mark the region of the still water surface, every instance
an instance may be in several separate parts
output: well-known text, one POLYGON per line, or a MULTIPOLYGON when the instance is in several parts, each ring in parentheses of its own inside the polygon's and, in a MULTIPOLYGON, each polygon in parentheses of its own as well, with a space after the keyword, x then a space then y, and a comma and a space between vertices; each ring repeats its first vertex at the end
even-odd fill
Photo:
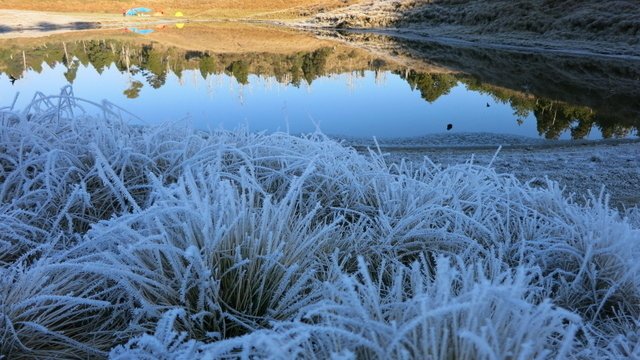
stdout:
MULTIPOLYGON (((415 137, 424 135, 481 132, 553 139, 598 139, 604 137, 638 137, 640 99, 637 88, 640 64, 607 59, 594 60, 472 49, 460 49, 438 44, 409 42, 381 36, 339 35, 338 43, 324 35, 322 39, 308 35, 311 40, 299 49, 287 44, 286 48, 268 50, 243 40, 244 32, 208 44, 201 41, 191 49, 187 39, 175 47, 175 37, 213 32, 217 29, 192 27, 167 35, 173 42, 163 42, 163 32, 155 32, 151 38, 136 34, 92 33, 86 36, 59 36, 21 42, 17 40, 0 42, 0 106, 9 105, 18 92, 17 108, 23 108, 37 91, 56 95, 64 85, 72 84, 76 96, 92 100, 107 99, 138 115, 142 124, 187 122, 201 129, 224 127, 230 129, 245 126, 254 131, 288 131, 292 133, 310 132, 318 128, 327 134, 354 137, 415 137)), ((286 44, 290 32, 283 32, 273 44, 286 44)))

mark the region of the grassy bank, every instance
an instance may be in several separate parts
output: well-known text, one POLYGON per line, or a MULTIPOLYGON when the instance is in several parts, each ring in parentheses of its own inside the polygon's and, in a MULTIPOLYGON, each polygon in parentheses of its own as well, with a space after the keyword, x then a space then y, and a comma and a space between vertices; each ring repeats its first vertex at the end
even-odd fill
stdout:
POLYGON ((350 28, 374 28, 397 27, 421 30, 426 34, 468 38, 476 41, 535 46, 542 48, 548 47, 548 41, 567 41, 570 43, 556 44, 558 48, 592 48, 589 43, 597 43, 598 51, 606 52, 610 47, 616 53, 640 54, 640 6, 636 0, 602 0, 570 1, 520 0, 406 0, 404 1, 370 1, 316 15, 312 23, 324 26, 350 28))
POLYGON ((79 106, 89 109, 92 105, 74 98, 68 87, 60 97, 38 96, 24 112, 4 108, 0 114, 0 328, 0 354, 10 358, 152 358, 173 359, 218 358, 226 356, 278 358, 328 358, 332 356, 367 358, 581 358, 639 356, 638 336, 640 312, 640 222, 636 212, 625 218, 597 198, 584 207, 569 201, 554 182, 532 185, 471 162, 440 169, 427 161, 421 165, 389 164, 376 151, 364 156, 319 134, 303 137, 280 134, 265 135, 222 131, 207 134, 169 126, 150 128, 130 127, 122 119, 123 111, 108 103, 97 106, 102 116, 84 115, 79 106))
POLYGON ((640 7, 636 0, 597 1, 593 0, 581 1, 556 1, 532 0, 506 1, 502 0, 486 1, 475 0, 467 1, 457 1, 445 0, 413 9, 406 18, 401 19, 400 23, 416 23, 461 25, 475 27, 480 33, 513 32, 527 32, 552 37, 593 40, 608 39, 627 42, 637 46, 640 41, 640 7))
MULTIPOLYGON (((352 14, 361 11, 360 18, 345 16, 343 26, 366 27, 420 25, 438 26, 443 25, 460 25, 472 27, 482 33, 513 32, 529 32, 548 36, 596 38, 606 37, 611 38, 621 37, 630 40, 632 44, 638 44, 639 38, 635 36, 640 32, 640 8, 635 0, 598 1, 594 0, 574 1, 518 0, 513 1, 503 0, 438 0, 420 1, 387 1, 358 4, 351 7, 352 14), (373 14, 364 12, 365 7, 374 10, 373 14)), ((349 8, 338 11, 348 12, 349 8)))

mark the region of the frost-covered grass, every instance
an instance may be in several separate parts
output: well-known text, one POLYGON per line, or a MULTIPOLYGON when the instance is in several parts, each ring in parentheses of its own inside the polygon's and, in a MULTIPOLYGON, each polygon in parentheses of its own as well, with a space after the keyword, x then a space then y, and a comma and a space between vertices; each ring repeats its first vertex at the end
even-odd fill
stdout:
POLYGON ((177 126, 135 127, 126 124, 113 106, 103 103, 104 117, 87 116, 80 106, 98 106, 80 101, 66 88, 59 97, 37 97, 26 110, 3 109, 0 118, 0 354, 8 359, 109 357, 115 359, 307 358, 492 359, 634 358, 640 356, 640 236, 634 211, 628 220, 608 207, 605 196, 583 205, 572 203, 553 181, 541 188, 470 162, 442 169, 429 162, 389 164, 377 151, 362 155, 319 134, 301 137, 220 131, 204 133, 177 126))

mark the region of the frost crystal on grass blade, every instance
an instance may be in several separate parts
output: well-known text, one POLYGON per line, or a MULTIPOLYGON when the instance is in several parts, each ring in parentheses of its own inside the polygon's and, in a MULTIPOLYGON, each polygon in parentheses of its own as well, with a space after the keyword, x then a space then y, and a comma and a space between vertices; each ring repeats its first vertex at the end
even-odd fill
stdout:
POLYGON ((582 207, 567 199, 554 181, 543 187, 532 187, 493 169, 468 163, 441 169, 429 163, 389 163, 375 150, 364 156, 319 134, 304 136, 221 131, 206 133, 171 126, 141 127, 129 126, 115 106, 81 101, 67 88, 57 97, 38 95, 26 110, 2 109, 0 121, 0 354, 8 358, 64 358, 111 357, 115 359, 270 358, 426 358, 615 358, 640 356, 637 333, 640 320, 640 238, 636 210, 631 209, 623 216, 609 208, 603 196, 582 207), (99 109, 99 118, 82 111, 90 107, 99 109))

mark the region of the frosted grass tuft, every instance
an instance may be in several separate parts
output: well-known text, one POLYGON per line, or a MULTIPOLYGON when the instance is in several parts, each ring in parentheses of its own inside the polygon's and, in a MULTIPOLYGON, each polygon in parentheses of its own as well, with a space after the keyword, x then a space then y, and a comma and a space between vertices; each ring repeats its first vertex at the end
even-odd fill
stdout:
POLYGON ((363 155, 318 133, 297 137, 282 133, 266 134, 222 130, 206 133, 179 126, 129 126, 129 113, 107 102, 100 104, 77 99, 69 87, 56 96, 37 95, 27 109, 0 108, 0 357, 25 358, 210 359, 215 358, 462 358, 632 358, 639 355, 640 289, 640 234, 637 208, 620 213, 610 208, 604 192, 584 205, 575 204, 553 180, 536 187, 471 161, 442 169, 425 159, 424 163, 391 163, 376 149, 363 155))

